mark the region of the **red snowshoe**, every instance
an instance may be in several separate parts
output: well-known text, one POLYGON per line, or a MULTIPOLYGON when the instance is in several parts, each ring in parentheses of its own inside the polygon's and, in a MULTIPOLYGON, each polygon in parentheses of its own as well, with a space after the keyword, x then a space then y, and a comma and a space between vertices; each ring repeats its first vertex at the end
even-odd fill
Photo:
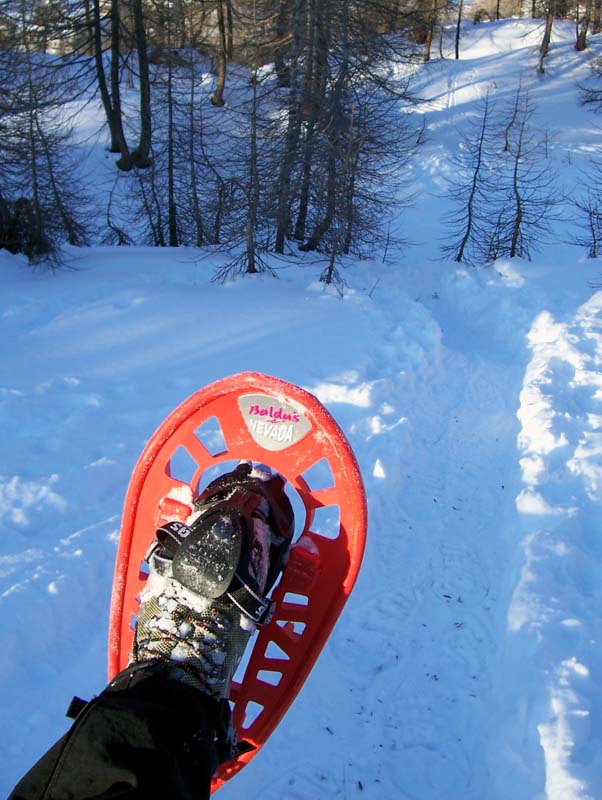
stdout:
POLYGON ((361 476, 353 452, 336 422, 315 397, 292 384, 258 373, 242 373, 213 383, 187 399, 163 423, 146 446, 133 473, 126 497, 113 587, 109 635, 109 680, 127 666, 131 652, 140 592, 146 579, 145 556, 157 529, 172 521, 186 521, 203 486, 240 460, 268 466, 287 480, 287 492, 295 511, 297 533, 284 572, 270 595, 276 607, 271 620, 259 630, 241 681, 232 683, 230 698, 234 727, 245 752, 219 768, 211 784, 214 791, 247 763, 257 753, 288 709, 312 668, 354 586, 363 555, 366 531, 366 504, 361 476))

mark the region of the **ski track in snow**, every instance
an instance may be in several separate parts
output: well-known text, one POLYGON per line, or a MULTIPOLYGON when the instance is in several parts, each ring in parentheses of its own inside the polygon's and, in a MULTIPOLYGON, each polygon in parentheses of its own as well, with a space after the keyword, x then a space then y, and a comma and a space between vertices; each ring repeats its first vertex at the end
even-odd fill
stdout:
POLYGON ((354 266, 347 274, 350 287, 343 298, 308 282, 309 268, 216 288, 182 251, 96 249, 80 254, 80 272, 29 276, 14 259, 0 255, 5 272, 0 318, 9 355, 0 363, 0 416, 4 441, 0 473, 0 673, 4 679, 4 727, 0 735, 0 787, 7 793, 21 773, 68 727, 62 716, 73 693, 88 698, 104 685, 108 604, 121 505, 131 470, 147 438, 170 410, 200 386, 233 371, 259 370, 299 383, 322 398, 347 433, 360 463, 368 494, 370 530, 364 566, 342 618, 296 702, 261 754, 220 793, 224 800, 244 795, 297 800, 357 797, 408 800, 590 800, 602 797, 600 661, 600 505, 602 489, 602 293, 588 290, 585 267, 558 251, 555 260, 498 263, 495 270, 471 272, 435 263, 431 209, 464 111, 494 81, 509 95, 531 61, 537 37, 524 21, 517 24, 529 37, 519 41, 509 24, 473 27, 465 62, 427 65, 421 112, 427 114, 433 132, 413 175, 423 191, 413 212, 418 245, 397 265, 354 266))

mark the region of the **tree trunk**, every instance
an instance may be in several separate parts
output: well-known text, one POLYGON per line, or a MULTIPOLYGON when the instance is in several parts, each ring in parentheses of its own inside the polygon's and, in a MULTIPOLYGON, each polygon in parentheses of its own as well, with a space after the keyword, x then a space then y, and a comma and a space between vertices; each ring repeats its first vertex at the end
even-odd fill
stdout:
POLYGON ((117 166, 124 171, 130 170, 133 165, 123 128, 121 115, 116 113, 111 100, 104 69, 102 43, 102 24, 100 10, 100 0, 93 0, 93 21, 94 53, 97 79, 102 103, 107 121, 111 138, 110 152, 120 153, 121 157, 117 162, 117 166))
MULTIPOLYGON (((168 193, 168 239, 170 247, 177 247, 179 243, 178 239, 177 210, 175 196, 174 141, 173 89, 172 63, 170 58, 168 63, 167 88, 167 112, 168 116, 167 147, 167 171, 168 193)), ((171 51, 171 43, 168 38, 169 51, 171 51)))
POLYGON ((248 207, 245 238, 246 246, 247 273, 252 274, 259 272, 256 260, 256 225, 259 200, 259 186, 257 164, 257 72, 254 68, 252 79, 252 103, 249 176, 248 207))
POLYGON ((343 238, 343 246, 342 251, 345 255, 349 254, 352 241, 354 226, 354 212, 356 181, 356 177, 358 173, 359 160, 363 144, 363 138, 356 140, 355 135, 355 108, 352 106, 350 121, 348 139, 348 144, 343 171, 346 184, 346 193, 344 215, 344 224, 345 234, 343 238))
POLYGON ((161 204, 157 196, 156 187, 155 165, 151 162, 150 169, 150 173, 149 188, 151 196, 151 201, 147 196, 144 186, 144 182, 139 172, 138 178, 142 191, 145 209, 149 222, 153 236, 154 246, 161 247, 166 247, 163 228, 163 218, 161 204), (153 208, 156 213, 156 218, 153 212, 153 208))
POLYGON ((190 90, 188 114, 189 118, 189 132, 188 151, 190 175, 190 184, 192 215, 195 227, 195 243, 197 247, 201 247, 204 242, 204 229, 198 194, 198 185, 197 166, 195 146, 195 140, 197 131, 195 121, 196 99, 195 84, 196 86, 196 77, 194 67, 194 55, 191 55, 190 84, 190 90))
POLYGON ((548 7, 543 38, 540 47, 540 58, 538 70, 540 74, 544 74, 543 62, 549 51, 551 37, 556 10, 556 0, 548 0, 548 7))
POLYGON ((147 41, 142 0, 134 0, 133 5, 136 48, 138 56, 138 64, 140 87, 140 137, 138 146, 132 154, 135 165, 140 168, 145 168, 149 166, 151 161, 150 155, 152 140, 151 96, 147 41))
POLYGON ((84 0, 84 23, 87 33, 87 37, 85 41, 85 48, 82 48, 82 55, 94 57, 94 21, 92 9, 90 4, 90 0, 84 0))
POLYGON ((218 59, 218 67, 216 87, 215 91, 211 98, 211 103, 215 106, 224 107, 223 93, 225 86, 227 67, 227 50, 226 23, 224 13, 224 9, 222 0, 217 3, 218 19, 219 42, 218 59))
POLYGON ((336 156, 332 143, 329 147, 327 163, 327 187, 326 210, 323 217, 315 227, 313 232, 307 242, 299 246, 300 251, 311 251, 317 249, 323 237, 329 230, 334 219, 336 195, 336 156))
POLYGON ((477 147, 476 159, 466 213, 466 226, 465 231, 454 260, 459 264, 463 261, 465 249, 471 238, 475 221, 475 204, 481 179, 481 168, 483 161, 483 153, 488 122, 489 112, 489 95, 486 96, 483 117, 477 147))
POLYGON ((304 239, 308 211, 316 128, 320 115, 326 87, 328 62, 327 57, 328 47, 323 16, 323 9, 320 0, 310 0, 310 8, 308 16, 308 22, 310 41, 309 51, 304 59, 307 63, 304 83, 303 110, 307 117, 302 163, 302 178, 299 202, 299 209, 296 222, 294 236, 299 241, 304 239))
POLYGON ((336 258, 338 253, 337 248, 337 241, 335 237, 329 257, 329 263, 327 268, 320 277, 320 281, 328 285, 332 284, 337 273, 336 266, 336 258))
POLYGON ((461 28, 463 8, 463 0, 459 0, 458 11, 457 23, 456 27, 455 46, 455 59, 458 60, 460 56, 460 50, 461 28))
POLYGON ((301 45, 301 28, 303 24, 303 17, 302 10, 305 0, 295 0, 293 28, 293 39, 291 53, 291 62, 289 74, 289 93, 287 130, 284 151, 282 156, 278 182, 278 191, 277 198, 275 252, 283 253, 285 240, 289 232, 290 220, 290 189, 293 170, 299 142, 303 107, 298 84, 299 60, 301 45))
POLYGON ((426 64, 429 61, 431 56, 431 50, 437 18, 438 6, 438 0, 431 0, 431 6, 426 33, 425 49, 423 59, 426 64))
MULTIPOLYGON (((36 245, 41 244, 42 223, 40 197, 40 189, 38 171, 38 162, 37 139, 35 132, 36 103, 33 85, 31 55, 29 49, 29 44, 26 40, 24 44, 27 56, 28 116, 28 155, 31 167, 31 183, 30 187, 31 193, 32 222, 28 226, 27 238, 29 252, 24 251, 28 257, 34 256, 36 245)), ((22 20, 24 27, 26 23, 22 20)))
POLYGON ((328 134, 327 178, 326 191, 326 209, 322 218, 315 227, 309 240, 299 248, 304 251, 310 251, 318 248, 324 235, 329 231, 334 221, 337 207, 337 158, 340 154, 340 150, 343 116, 343 93, 347 83, 349 64, 348 18, 349 0, 344 0, 343 17, 342 49, 343 53, 338 76, 330 97, 328 122, 327 126, 328 134))
POLYGON ((514 162, 513 181, 514 215, 513 228, 510 252, 510 257, 512 258, 519 254, 519 245, 523 216, 522 197, 520 191, 518 169, 519 171, 520 160, 522 156, 522 148, 525 124, 524 121, 521 125, 514 162))
POLYGON ((504 152, 510 152, 510 134, 514 125, 515 125, 519 112, 522 90, 522 83, 519 82, 519 86, 516 92, 514 106, 507 124, 504 131, 504 152))
POLYGON ((234 56, 233 33, 234 28, 232 4, 231 0, 225 0, 226 6, 226 54, 228 59, 232 60, 234 56))
POLYGON ((576 46, 577 51, 584 51, 587 47, 586 38, 591 19, 592 9, 592 0, 586 0, 585 7, 580 29, 577 37, 576 46))
POLYGON ((594 35, 600 33, 602 30, 602 0, 594 0, 593 8, 594 7, 593 17, 592 32, 594 35))
POLYGON ((57 183, 53 161, 46 137, 39 123, 39 120, 36 114, 35 120, 37 136, 45 156, 45 169, 50 185, 54 202, 69 244, 74 246, 78 244, 78 238, 75 224, 73 218, 66 208, 60 189, 57 183))
POLYGON ((348 180, 348 184, 346 208, 346 214, 345 233, 343 249, 343 254, 348 255, 351 247, 354 227, 354 211, 355 191, 356 177, 358 173, 358 165, 360 153, 360 148, 358 148, 354 161, 351 173, 348 180))
POLYGON ((278 86, 281 88, 289 88, 291 79, 289 67, 286 64, 284 56, 288 49, 287 42, 289 31, 288 10, 289 4, 288 0, 280 0, 278 14, 276 22, 275 65, 275 69, 278 80, 278 86))
POLYGON ((222 181, 218 181, 217 200, 217 204, 213 220, 212 243, 217 245, 220 244, 222 222, 227 193, 226 184, 222 181))
POLYGON ((119 119, 122 119, 122 113, 120 93, 120 19, 119 0, 111 0, 109 20, 110 20, 110 31, 111 53, 110 74, 111 100, 114 113, 119 119))

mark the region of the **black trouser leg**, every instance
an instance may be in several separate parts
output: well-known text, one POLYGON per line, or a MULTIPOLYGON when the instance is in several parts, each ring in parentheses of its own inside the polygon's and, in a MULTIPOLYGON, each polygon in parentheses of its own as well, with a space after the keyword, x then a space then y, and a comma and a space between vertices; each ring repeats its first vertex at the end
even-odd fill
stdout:
POLYGON ((175 679, 173 667, 152 661, 120 674, 101 694, 82 708, 69 732, 51 748, 17 785, 8 800, 127 800, 146 800, 161 796, 167 800, 205 800, 209 797, 211 777, 217 765, 214 737, 217 704, 200 691, 175 679))

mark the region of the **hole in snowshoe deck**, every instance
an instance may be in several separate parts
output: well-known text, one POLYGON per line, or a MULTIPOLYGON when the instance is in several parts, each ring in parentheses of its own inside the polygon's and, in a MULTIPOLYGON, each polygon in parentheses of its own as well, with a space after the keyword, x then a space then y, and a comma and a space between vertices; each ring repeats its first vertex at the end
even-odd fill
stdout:
POLYGON ((335 482, 329 462, 327 458, 322 458, 316 462, 303 473, 302 477, 305 481, 311 490, 324 489, 335 487, 335 482))
POLYGON ((307 596, 290 592, 287 592, 284 597, 284 602, 298 605, 307 606, 309 601, 307 596))
POLYGON ((249 701, 245 708, 245 715, 242 727, 243 730, 247 730, 259 717, 264 710, 264 706, 254 701, 249 701))
POLYGON ((302 635, 306 627, 305 623, 297 621, 292 621, 284 619, 277 620, 277 625, 284 630, 293 635, 298 636, 302 635))
POLYGON ((266 670, 260 670, 257 675, 258 679, 263 682, 273 686, 278 686, 282 678, 282 674, 281 672, 266 670))
POLYGON ((270 660, 289 661, 290 659, 289 655, 280 647, 274 642, 270 641, 267 646, 265 653, 265 657, 270 660))
POLYGON ((228 449, 218 420, 215 416, 210 418, 200 425, 194 432, 196 437, 210 453, 213 457, 226 453, 228 449))
POLYGON ((305 505, 299 492, 287 481, 285 488, 285 492, 292 506, 294 515, 294 531, 292 544, 295 544, 301 536, 305 528, 307 514, 305 505))
POLYGON ((169 461, 168 470, 170 477, 182 483, 191 483, 198 466, 196 462, 184 446, 180 445, 171 457, 169 461))
POLYGON ((311 531, 327 539, 333 540, 338 538, 340 534, 340 510, 338 505, 320 507, 316 509, 311 527, 311 531))

